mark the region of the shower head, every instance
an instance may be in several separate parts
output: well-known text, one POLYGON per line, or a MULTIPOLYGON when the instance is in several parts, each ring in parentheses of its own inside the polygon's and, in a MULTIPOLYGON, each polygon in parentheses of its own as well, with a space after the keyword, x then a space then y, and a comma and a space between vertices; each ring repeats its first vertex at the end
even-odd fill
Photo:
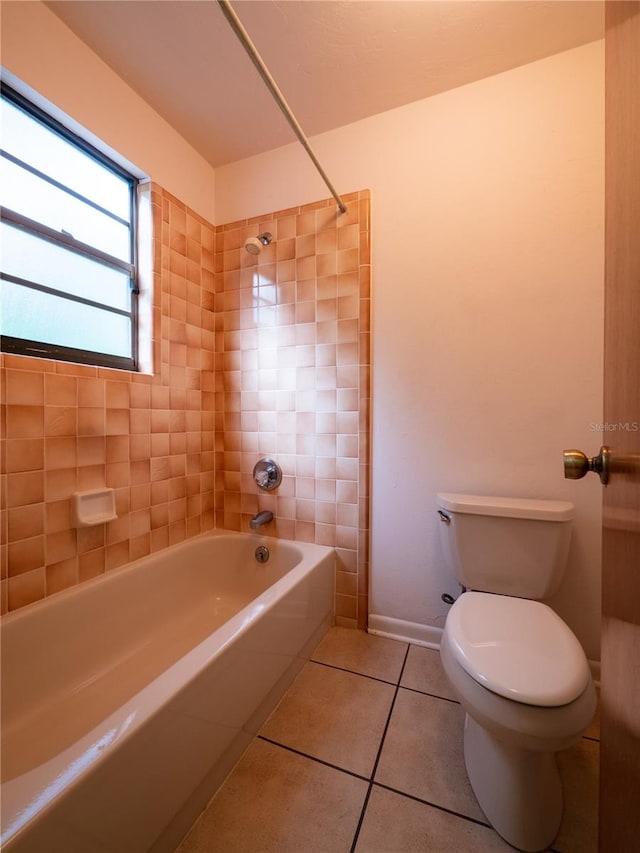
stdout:
POLYGON ((270 244, 272 240, 272 236, 270 232, 265 232, 255 237, 249 237, 245 242, 245 248, 248 253, 256 255, 260 253, 263 246, 266 246, 270 244))

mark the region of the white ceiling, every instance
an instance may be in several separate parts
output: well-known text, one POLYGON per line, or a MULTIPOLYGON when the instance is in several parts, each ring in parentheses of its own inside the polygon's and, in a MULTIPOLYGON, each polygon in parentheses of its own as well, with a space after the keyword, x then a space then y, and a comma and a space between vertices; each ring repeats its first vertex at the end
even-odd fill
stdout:
MULTIPOLYGON (((237 0, 232 4, 308 136, 319 133, 603 37, 603 3, 578 0, 356 0, 237 0)), ((46 5, 201 153, 213 167, 290 143, 294 136, 214 0, 52 0, 46 5)))

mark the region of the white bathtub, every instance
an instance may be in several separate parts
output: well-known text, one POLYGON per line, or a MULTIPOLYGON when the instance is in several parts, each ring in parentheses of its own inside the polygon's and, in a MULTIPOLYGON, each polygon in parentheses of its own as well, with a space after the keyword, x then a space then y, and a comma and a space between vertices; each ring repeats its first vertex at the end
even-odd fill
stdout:
POLYGON ((213 794, 333 620, 334 549, 276 540, 258 536, 214 531, 179 544, 5 617, 2 621, 2 838, 4 853, 159 853, 173 850, 213 794), (253 555, 258 544, 268 545, 272 557, 263 565, 253 555))

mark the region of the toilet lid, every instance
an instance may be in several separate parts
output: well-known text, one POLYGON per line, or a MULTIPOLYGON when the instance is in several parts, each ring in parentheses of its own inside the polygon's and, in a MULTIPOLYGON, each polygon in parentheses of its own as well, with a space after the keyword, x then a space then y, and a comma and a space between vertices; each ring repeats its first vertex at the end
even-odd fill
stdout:
POLYGON ((473 679, 492 692, 521 703, 544 707, 565 705, 577 698, 587 686, 590 676, 588 664, 583 650, 574 634, 553 610, 540 602, 486 593, 466 592, 456 601, 447 618, 445 632, 453 657, 473 679))

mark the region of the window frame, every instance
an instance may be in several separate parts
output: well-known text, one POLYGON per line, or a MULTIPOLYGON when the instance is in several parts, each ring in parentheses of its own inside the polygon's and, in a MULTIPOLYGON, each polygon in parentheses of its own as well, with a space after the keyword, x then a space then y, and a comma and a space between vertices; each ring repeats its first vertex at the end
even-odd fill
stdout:
POLYGON ((77 239, 63 231, 58 231, 0 205, 0 219, 13 227, 111 268, 127 274, 129 278, 130 311, 126 311, 71 294, 65 293, 37 282, 26 280, 0 271, 0 279, 75 302, 129 317, 131 322, 131 357, 122 356, 14 337, 0 333, 0 350, 5 353, 71 362, 86 365, 133 371, 139 371, 138 346, 138 222, 137 199, 139 179, 133 174, 30 100, 2 81, 1 96, 82 152, 127 182, 129 190, 129 222, 125 221, 81 194, 1 149, 0 156, 24 169, 90 206, 127 225, 129 229, 129 264, 77 239))

